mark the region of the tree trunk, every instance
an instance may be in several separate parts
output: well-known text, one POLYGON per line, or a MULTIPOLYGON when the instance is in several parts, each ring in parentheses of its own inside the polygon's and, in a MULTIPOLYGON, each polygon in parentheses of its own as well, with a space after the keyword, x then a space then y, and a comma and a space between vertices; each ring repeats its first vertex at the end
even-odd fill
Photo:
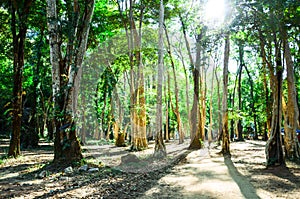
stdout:
MULTIPOLYGON (((200 88, 201 92, 200 103, 200 110, 199 125, 200 137, 203 142, 205 139, 205 133, 206 115, 206 93, 207 89, 206 80, 206 70, 204 64, 205 61, 203 61, 201 70, 200 81, 200 88)), ((202 37, 203 36, 199 37, 202 38, 202 37)))
POLYGON ((230 40, 229 33, 227 33, 225 37, 225 42, 224 59, 223 78, 223 105, 222 110, 223 114, 222 123, 222 151, 223 155, 230 155, 230 142, 228 128, 228 108, 227 104, 228 86, 228 68, 229 60, 230 44, 230 40))
POLYGON ((58 16, 59 12, 57 8, 57 0, 47 0, 47 12, 50 48, 50 59, 52 66, 52 82, 53 94, 55 126, 56 128, 54 146, 54 161, 58 162, 62 161, 66 162, 77 161, 82 159, 81 147, 76 134, 76 119, 78 86, 81 77, 79 73, 81 69, 84 56, 86 50, 89 31, 89 27, 92 17, 94 9, 94 0, 84 1, 84 9, 80 10, 81 7, 78 1, 74 1, 73 10, 67 10, 66 13, 69 34, 63 37, 62 27, 64 24, 59 23, 60 20, 58 16), (66 52, 62 52, 61 44, 67 45, 66 52), (67 41, 65 44, 63 39, 66 37, 67 41))
MULTIPOLYGON (((188 123, 186 124, 187 128, 186 127, 188 133, 190 131, 191 121, 191 114, 190 107, 189 88, 189 77, 187 69, 185 65, 184 56, 183 56, 180 48, 177 52, 177 54, 181 61, 183 67, 185 78, 185 86, 186 102, 186 110, 188 117, 188 123)), ((192 140, 192 137, 190 133, 190 137, 192 140)))
MULTIPOLYGON (((81 123, 81 127, 80 134, 81 142, 84 146, 86 143, 86 121, 87 123, 86 118, 86 110, 83 108, 81 111, 81 118, 82 116, 81 123)), ((85 105, 86 103, 85 95, 83 95, 81 96, 82 104, 85 105)))
POLYGON ((217 70, 215 70, 215 75, 217 83, 217 88, 218 104, 218 136, 217 141, 218 139, 218 143, 220 146, 220 142, 222 138, 222 117, 221 102, 220 86, 220 82, 218 77, 217 70))
POLYGON ((280 49, 278 45, 278 44, 275 43, 275 47, 276 51, 275 53, 276 57, 276 75, 271 75, 273 84, 273 111, 271 128, 270 137, 266 144, 266 150, 265 148, 266 154, 267 166, 285 165, 283 154, 281 135, 281 125, 282 111, 281 113, 282 107, 282 79, 283 69, 282 65, 280 49))
POLYGON ((210 120, 209 128, 208 133, 208 139, 209 147, 212 141, 212 139, 213 135, 212 137, 213 121, 213 98, 214 82, 214 77, 215 69, 215 65, 213 64, 212 76, 211 83, 211 89, 210 104, 209 112, 210 120))
POLYGON ((175 98, 175 110, 172 111, 175 113, 177 122, 177 130, 179 134, 179 144, 182 144, 184 141, 184 133, 182 129, 182 125, 181 118, 180 114, 179 109, 178 88, 177 78, 176 75, 175 66, 172 55, 171 47, 169 38, 166 26, 165 29, 165 33, 167 41, 168 47, 168 53, 169 55, 172 68, 173 76, 174 80, 175 98))
POLYGON ((142 4, 140 10, 140 14, 139 33, 137 30, 135 23, 133 14, 134 14, 133 7, 134 9, 134 1, 130 0, 129 22, 130 24, 130 33, 129 42, 131 70, 130 74, 131 82, 130 88, 131 92, 131 109, 132 141, 131 150, 136 151, 142 150, 148 147, 146 131, 146 109, 145 104, 144 81, 144 67, 142 62, 141 47, 141 40, 142 36, 141 33, 143 14, 144 9, 142 4), (137 68, 137 71, 134 69, 137 68), (135 75, 137 76, 135 79, 135 75))
POLYGON ((298 126, 297 122, 298 122, 299 111, 296 97, 297 95, 295 84, 294 70, 294 66, 292 58, 288 41, 287 35, 286 33, 282 36, 284 36, 284 55, 286 63, 287 73, 288 98, 287 107, 286 113, 284 119, 284 132, 285 132, 284 136, 285 154, 286 158, 293 159, 299 159, 300 155, 300 150, 297 137, 296 134, 296 130, 298 126))
MULTIPOLYGON (((242 96, 241 87, 242 73, 244 62, 244 52, 243 45, 241 44, 239 44, 239 52, 240 68, 238 76, 238 113, 239 115, 242 110, 242 96)), ((237 139, 240 141, 244 140, 243 139, 243 134, 242 130, 243 130, 241 118, 239 117, 238 121, 237 122, 237 139)))
POLYGON ((14 95, 13 102, 13 115, 12 128, 13 126, 10 142, 8 153, 8 156, 12 156, 16 158, 16 157, 20 155, 20 138, 21 128, 22 106, 22 93, 23 95, 22 87, 22 81, 24 62, 24 52, 26 35, 27 29, 27 25, 26 25, 28 17, 29 10, 31 6, 32 0, 25 0, 23 4, 23 9, 18 8, 18 3, 14 1, 10 1, 11 17, 11 26, 13 37, 13 48, 14 62, 13 60, 14 68, 14 78, 13 97, 14 95))
POLYGON ((254 85, 252 78, 252 76, 251 76, 247 66, 245 64, 244 66, 246 71, 250 82, 250 90, 251 102, 250 107, 251 105, 251 115, 253 116, 254 128, 254 139, 257 140, 258 138, 258 136, 257 131, 258 133, 257 126, 257 118, 255 105, 254 100, 255 100, 254 97, 254 88, 253 83, 254 85))
MULTIPOLYGON (((33 95, 32 93, 33 100, 31 105, 30 103, 30 111, 29 116, 23 124, 23 132, 22 130, 21 132, 21 144, 22 148, 36 148, 38 147, 39 139, 39 135, 44 138, 43 130, 44 129, 40 127, 40 118, 37 111, 38 104, 39 83, 42 81, 39 81, 41 75, 40 72, 40 68, 43 64, 42 63, 42 53, 44 34, 44 26, 40 27, 40 32, 39 39, 36 41, 34 49, 34 56, 37 58, 30 63, 32 65, 33 69, 33 95), (24 125, 25 127, 27 122, 28 127, 24 129, 24 125)), ((23 114, 23 122, 24 120, 24 115, 26 114, 23 114)))
MULTIPOLYGON (((169 136, 169 111, 170 101, 169 103, 170 97, 169 90, 169 86, 166 82, 166 80, 164 84, 165 86, 164 90, 165 104, 166 108, 165 113, 166 118, 165 119, 165 134, 164 139, 165 137, 165 142, 169 142, 170 137, 169 136)), ((169 81, 169 75, 167 70, 166 69, 167 73, 167 81, 169 81)))
POLYGON ((162 120, 162 97, 163 77, 163 68, 164 64, 163 60, 164 56, 163 49, 164 49, 163 42, 163 34, 164 14, 164 9, 163 0, 160 0, 160 4, 159 25, 159 31, 158 52, 158 58, 157 83, 157 98, 156 119, 156 130, 155 145, 154 156, 157 157, 161 158, 166 156, 166 148, 163 141, 163 135, 162 131, 163 127, 162 120))
POLYGON ((267 118, 265 124, 265 128, 263 134, 264 132, 263 138, 265 141, 268 140, 269 134, 271 131, 271 123, 272 117, 271 110, 271 106, 269 94, 269 90, 267 82, 266 71, 266 64, 263 60, 263 82, 265 95, 266 117, 267 118))
POLYGON ((202 148, 202 146, 201 139, 203 142, 202 137, 200 133, 200 127, 201 123, 200 118, 199 99, 200 90, 199 92, 200 77, 200 51, 201 53, 200 42, 201 40, 200 35, 198 35, 196 47, 197 48, 196 53, 196 63, 193 68, 192 70, 194 83, 194 92, 192 109, 191 114, 191 118, 192 122, 191 127, 191 131, 192 139, 189 148, 193 150, 202 148))
POLYGON ((114 91, 114 97, 116 101, 116 105, 118 112, 118 116, 115 120, 113 127, 115 141, 115 145, 119 147, 123 147, 126 146, 125 141, 125 135, 126 135, 122 128, 123 119, 124 111, 123 107, 122 107, 121 103, 117 90, 117 88, 115 88, 114 91))

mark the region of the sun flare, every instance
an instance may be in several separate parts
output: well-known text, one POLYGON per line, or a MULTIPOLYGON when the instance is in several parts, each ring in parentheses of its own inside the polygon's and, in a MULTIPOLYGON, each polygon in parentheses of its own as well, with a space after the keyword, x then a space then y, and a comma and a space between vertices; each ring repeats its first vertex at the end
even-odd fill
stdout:
POLYGON ((218 23, 222 23, 224 19, 225 13, 225 4, 224 0, 208 0, 208 1, 205 7, 205 16, 206 20, 210 23, 214 23, 214 24, 218 23))

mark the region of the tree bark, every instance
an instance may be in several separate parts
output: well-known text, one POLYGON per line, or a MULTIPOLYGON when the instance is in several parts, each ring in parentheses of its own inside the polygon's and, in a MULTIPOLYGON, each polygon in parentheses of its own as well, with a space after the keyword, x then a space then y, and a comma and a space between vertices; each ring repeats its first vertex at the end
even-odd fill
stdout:
MULTIPOLYGON (((200 82, 200 88, 201 92, 200 101, 200 109, 199 126, 200 136, 202 141, 206 140, 205 139, 205 133, 206 115, 206 94, 207 90, 206 77, 206 73, 207 71, 205 67, 204 60, 203 60, 201 69, 200 82)), ((199 37, 202 38, 203 36, 199 37)))
POLYGON ((135 1, 130 0, 129 17, 130 31, 129 41, 130 57, 130 79, 131 86, 130 84, 131 98, 131 129, 132 141, 131 150, 136 151, 142 150, 148 147, 146 131, 146 109, 145 104, 144 81, 144 67, 142 62, 141 47, 141 38, 142 40, 141 29, 144 9, 144 5, 140 4, 139 28, 139 32, 138 32, 135 24, 133 7, 134 8, 135 1), (137 68, 137 70, 134 69, 137 68))
POLYGON ((230 141, 228 129, 228 108, 227 104, 228 86, 228 67, 229 61, 230 43, 230 39, 229 34, 228 32, 225 36, 225 42, 224 59, 223 78, 223 105, 222 110, 223 114, 222 123, 222 151, 223 155, 230 155, 230 141))
POLYGON ((210 104, 209 112, 210 120, 209 128, 208 133, 208 139, 209 147, 212 141, 212 137, 213 121, 213 98, 214 82, 214 77, 215 69, 215 65, 213 64, 212 76, 211 83, 211 89, 210 104))
POLYGON ((168 52, 170 59, 173 75, 174 80, 175 98, 175 110, 172 111, 175 113, 177 122, 177 130, 179 134, 179 144, 182 144, 184 141, 184 133, 182 127, 181 117, 180 114, 179 109, 178 88, 177 78, 176 76, 175 65, 173 59, 170 42, 166 26, 165 29, 165 33, 167 41, 168 47, 168 52))
POLYGON ((201 51, 200 42, 201 40, 200 35, 198 35, 196 47, 196 63, 193 68, 192 70, 194 83, 193 106, 192 104, 191 118, 192 122, 191 127, 191 131, 192 139, 189 148, 193 150, 202 148, 202 145, 201 140, 203 141, 202 135, 200 133, 200 125, 201 127, 200 114, 199 101, 200 93, 199 89, 200 79, 200 64, 201 54, 200 56, 201 51))
MULTIPOLYGON (((244 64, 244 52, 243 45, 241 44, 239 44, 239 53, 240 67, 238 77, 238 113, 239 115, 242 110, 242 94, 241 87, 242 75, 242 71, 244 64)), ((237 122, 237 136, 239 141, 242 141, 243 139, 243 135, 242 129, 243 131, 242 122, 239 116, 239 118, 237 122)))
POLYGON ((156 132, 155 145, 154 156, 157 157, 162 158, 166 156, 166 148, 164 144, 163 137, 162 128, 163 130, 162 117, 162 96, 163 78, 164 70, 163 72, 164 60, 163 62, 164 54, 163 38, 164 10, 163 0, 160 0, 160 4, 159 25, 159 31, 158 52, 158 58, 157 79, 157 97, 156 118, 156 132))
POLYGON ((27 0, 23 1, 23 6, 21 10, 18 6, 19 4, 16 0, 12 0, 8 3, 10 4, 11 18, 11 26, 13 38, 13 53, 14 59, 13 63, 14 67, 14 78, 13 97, 14 95, 13 102, 13 115, 12 128, 13 126, 10 142, 8 153, 8 156, 12 156, 16 158, 16 157, 20 155, 20 137, 21 131, 22 109, 22 93, 23 95, 22 86, 22 82, 24 62, 24 53, 25 43, 27 28, 27 22, 29 11, 33 0, 27 0))
POLYGON ((218 139, 218 143, 220 146, 220 142, 222 138, 222 118, 221 101, 220 86, 220 82, 217 72, 217 70, 215 70, 215 75, 217 84, 217 88, 218 104, 218 136, 217 141, 218 139))
POLYGON ((257 126, 257 118, 255 105, 254 100, 255 100, 254 97, 254 88, 252 76, 251 76, 247 66, 245 64, 244 66, 246 71, 249 79, 250 85, 250 90, 251 102, 250 107, 251 105, 251 115, 253 116, 254 128, 254 139, 257 140, 258 138, 258 136, 257 131, 258 133, 257 126))
MULTIPOLYGON (((275 41, 275 53, 276 71, 276 75, 271 75, 272 80, 273 84, 272 91, 273 89, 273 111, 271 128, 270 137, 266 144, 266 150, 265 148, 267 165, 268 166, 286 165, 285 164, 283 153, 281 135, 282 105, 282 79, 283 69, 279 44, 275 41)), ((270 71, 273 71, 273 67, 270 67, 272 65, 269 65, 269 67, 270 71)), ((263 38, 261 38, 261 42, 263 42, 263 38)))
POLYGON ((76 122, 77 100, 78 87, 81 75, 77 73, 81 70, 84 56, 86 50, 90 24, 94 9, 94 0, 85 1, 83 5, 84 9, 80 10, 79 1, 73 1, 73 10, 67 5, 66 15, 68 22, 69 33, 64 37, 63 32, 59 32, 64 28, 60 27, 64 24, 59 23, 60 19, 58 15, 57 2, 56 0, 47 0, 47 11, 50 48, 50 59, 52 66, 52 84, 54 108, 55 135, 54 148, 54 161, 58 162, 62 161, 66 162, 77 161, 82 159, 81 147, 76 134, 76 122), (66 47, 67 45, 66 52, 62 52, 63 50, 60 46, 65 42, 63 38, 67 38, 66 47))
POLYGON ((295 84, 294 70, 294 66, 291 54, 287 36, 286 32, 285 31, 283 35, 284 39, 284 47, 283 45, 284 51, 284 55, 286 63, 287 76, 288 96, 287 108, 286 113, 284 119, 284 132, 285 132, 284 136, 285 154, 286 158, 293 159, 299 159, 300 155, 300 150, 297 137, 296 134, 296 130, 298 126, 299 108, 298 110, 297 97, 296 99, 297 94, 295 84))
MULTIPOLYGON (((177 52, 177 56, 180 58, 184 72, 185 78, 185 86, 186 102, 186 110, 188 117, 188 121, 186 125, 186 129, 188 129, 185 131, 189 132, 190 131, 191 121, 191 114, 190 107, 189 88, 189 77, 187 69, 185 65, 184 56, 183 57, 181 49, 178 49, 177 52)), ((192 140, 192 137, 190 133, 190 137, 192 140)))

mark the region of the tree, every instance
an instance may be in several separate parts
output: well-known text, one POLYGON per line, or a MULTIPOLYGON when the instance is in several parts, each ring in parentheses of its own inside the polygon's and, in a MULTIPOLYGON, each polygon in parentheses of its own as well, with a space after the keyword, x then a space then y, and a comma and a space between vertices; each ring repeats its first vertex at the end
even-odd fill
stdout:
MULTIPOLYGON (((209 147, 212 141, 212 137, 213 121, 213 98, 214 82, 214 78, 215 68, 215 64, 213 64, 211 84, 211 92, 209 104, 209 122, 210 120, 209 124, 208 135, 208 139, 209 147)), ((210 61, 209 62, 210 64, 210 61)))
POLYGON ((189 149, 199 149, 203 146, 200 140, 202 140, 202 136, 200 128, 201 124, 200 110, 199 106, 200 92, 200 73, 201 53, 201 48, 200 46, 201 36, 200 34, 195 37, 197 37, 196 50, 196 60, 195 64, 192 65, 192 71, 194 84, 193 93, 193 103, 191 113, 191 121, 192 119, 191 130, 192 138, 191 143, 189 147, 189 149))
POLYGON ((154 156, 158 157, 162 157, 166 156, 166 149, 163 141, 162 124, 162 98, 163 78, 163 60, 164 56, 163 49, 163 35, 164 27, 163 29, 164 23, 164 9, 163 0, 160 0, 160 4, 159 25, 159 36, 158 47, 159 45, 158 52, 158 57, 157 80, 157 105, 156 112, 156 130, 155 147, 154 156))
POLYGON ((128 37, 128 44, 130 64, 130 103, 131 125, 131 137, 132 141, 131 150, 135 151, 145 149, 148 145, 146 137, 146 109, 145 104, 144 81, 144 67, 142 62, 141 47, 142 32, 141 31, 142 27, 142 23, 144 8, 143 1, 140 2, 140 7, 139 25, 138 30, 135 23, 134 12, 135 2, 131 0, 129 2, 129 15, 128 19, 129 27, 129 33, 128 31, 127 24, 124 22, 128 37))
POLYGON ((223 102, 222 111, 223 115, 222 120, 222 151, 223 155, 230 155, 230 141, 228 127, 228 108, 227 104, 228 86, 228 68, 229 60, 230 44, 230 40, 229 33, 226 33, 225 36, 225 42, 224 59, 223 78, 223 102))
POLYGON ((78 0, 62 2, 58 2, 55 0, 47 0, 47 10, 50 50, 50 58, 52 66, 52 83, 53 97, 55 130, 54 153, 54 161, 77 161, 82 159, 81 147, 78 139, 76 133, 77 96, 79 87, 79 83, 82 71, 82 62, 86 51, 90 25, 93 13, 95 0, 89 0, 80 3, 78 0), (65 9, 62 14, 61 9, 65 9))
POLYGON ((179 110, 178 88, 178 86, 176 74, 175 66, 172 54, 171 46, 169 37, 168 32, 166 26, 165 29, 165 33, 167 41, 168 48, 168 52, 170 59, 173 74, 174 82, 175 102, 175 109, 174 107, 171 101, 171 106, 176 117, 177 123, 177 129, 179 136, 179 144, 182 144, 184 141, 184 131, 183 133, 181 118, 179 110))
POLYGON ((13 104, 13 121, 12 126, 13 128, 9 147, 8 156, 16 157, 20 155, 20 136, 21 128, 22 106, 22 94, 23 96, 22 87, 22 81, 24 62, 24 53, 25 43, 27 28, 27 23, 29 11, 33 0, 29 0, 19 1, 11 0, 9 3, 11 15, 11 27, 13 38, 14 72, 14 78, 13 97, 14 95, 13 104))
POLYGON ((296 134, 296 130, 298 126, 299 109, 297 103, 295 82, 294 67, 293 60, 291 54, 288 40, 286 32, 284 32, 283 35, 283 45, 284 53, 286 64, 287 77, 288 91, 288 100, 286 113, 284 119, 284 128, 285 134, 284 138, 285 150, 285 154, 287 158, 292 159, 296 158, 300 159, 300 150, 298 140, 296 134))

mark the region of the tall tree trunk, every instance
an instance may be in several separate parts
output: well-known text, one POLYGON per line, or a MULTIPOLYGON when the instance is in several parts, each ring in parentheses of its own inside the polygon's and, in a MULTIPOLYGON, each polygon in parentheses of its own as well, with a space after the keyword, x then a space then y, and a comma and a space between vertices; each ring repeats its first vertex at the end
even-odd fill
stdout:
POLYGON ((114 91, 114 97, 116 101, 117 111, 118 109, 118 118, 115 119, 114 126, 114 131, 115 145, 119 147, 123 147, 126 146, 125 141, 125 135, 126 135, 123 128, 122 127, 124 112, 124 110, 122 106, 120 98, 118 94, 117 88, 115 88, 114 91))
POLYGON ((168 80, 169 82, 169 75, 167 70, 166 69, 167 73, 167 82, 166 80, 164 84, 165 85, 164 88, 165 105, 166 106, 165 115, 166 119, 165 117, 165 134, 164 139, 165 137, 165 142, 169 142, 170 139, 169 134, 170 136, 169 123, 169 110, 170 104, 169 99, 170 101, 169 85, 167 83, 168 80))
MULTIPOLYGON (((239 115, 242 110, 242 94, 241 89, 242 71, 244 63, 244 51, 243 46, 240 42, 239 47, 239 54, 240 68, 238 76, 238 113, 239 115)), ((237 122, 237 136, 239 141, 242 141, 243 139, 243 134, 242 130, 243 130, 241 118, 239 117, 238 121, 237 122)))
POLYGON ((163 77, 163 68, 164 64, 163 60, 164 56, 163 49, 164 49, 163 42, 163 35, 164 13, 164 9, 163 0, 160 0, 160 4, 159 25, 159 31, 158 52, 158 58, 157 79, 157 98, 156 119, 156 128, 155 147, 154 156, 157 157, 165 157, 166 155, 166 148, 163 141, 163 135, 162 131, 163 127, 162 120, 162 97, 163 77))
POLYGON ((33 0, 25 0, 21 3, 23 8, 16 7, 21 4, 13 0, 8 3, 10 4, 11 18, 11 26, 13 38, 13 51, 14 59, 13 63, 14 67, 14 78, 13 97, 14 95, 13 104, 13 110, 12 133, 9 147, 8 156, 16 157, 20 155, 20 138, 21 128, 22 106, 22 81, 24 62, 24 53, 25 43, 27 28, 27 22, 29 11, 33 0))
POLYGON ((222 110, 223 114, 222 123, 222 151, 223 155, 230 155, 230 141, 228 129, 228 108, 227 104, 228 86, 228 68, 229 60, 230 44, 230 40, 229 33, 227 33, 225 37, 225 42, 224 59, 223 78, 223 105, 222 110))
POLYGON ((58 162, 62 161, 66 162, 77 161, 82 159, 81 147, 76 134, 76 121, 77 99, 78 87, 80 79, 80 73, 84 56, 87 46, 87 41, 89 33, 89 29, 94 9, 94 0, 89 0, 82 2, 84 9, 80 10, 79 1, 73 1, 73 10, 71 10, 70 2, 64 2, 67 4, 66 17, 68 21, 68 29, 69 33, 65 38, 62 31, 64 24, 59 23, 60 20, 58 16, 57 1, 55 0, 47 0, 47 12, 50 48, 50 59, 52 66, 52 83, 54 108, 55 112, 54 114, 56 131, 54 145, 54 161, 58 162), (62 52, 61 44, 65 43, 67 47, 66 52, 62 52), (68 40, 64 43, 64 38, 68 40))
MULTIPOLYGON (((82 124, 80 132, 81 143, 85 145, 86 143, 86 121, 87 123, 86 118, 86 110, 83 108, 81 111, 81 122, 82 124)), ((81 96, 82 104, 86 104, 86 102, 85 95, 83 95, 81 96)))
POLYGON ((184 141, 184 133, 182 129, 182 125, 181 118, 180 114, 179 109, 178 88, 177 78, 176 76, 175 65, 173 59, 170 42, 166 26, 165 29, 165 33, 167 41, 168 47, 168 53, 169 55, 172 68, 173 76, 174 80, 175 98, 175 110, 172 111, 175 113, 177 122, 177 130, 179 134, 179 144, 182 144, 184 141))
MULTIPOLYGON (((207 89, 206 80, 206 71, 204 64, 205 61, 203 59, 202 65, 200 79, 200 88, 201 92, 200 101, 200 109, 199 126, 200 136, 202 141, 206 140, 205 139, 205 133, 206 115, 206 93, 207 89)), ((203 36, 199 37, 202 38, 202 37, 203 36)))
POLYGON ((217 83, 217 91, 218 101, 217 99, 218 105, 218 136, 217 141, 218 139, 218 143, 220 146, 220 142, 222 138, 222 118, 221 101, 220 86, 220 82, 217 72, 217 70, 215 70, 215 75, 217 83))
POLYGON ((297 97, 296 99, 297 94, 295 84, 294 70, 294 66, 291 54, 287 36, 286 32, 285 31, 283 36, 284 38, 284 55, 286 63, 287 73, 288 98, 287 106, 287 110, 284 119, 284 132, 285 132, 284 136, 285 154, 286 158, 293 159, 297 158, 298 160, 300 156, 300 150, 297 137, 296 134, 296 130, 298 126, 299 108, 298 110, 297 97))
POLYGON ((191 127, 191 131, 192 139, 190 144, 189 149, 200 149, 202 146, 201 139, 203 142, 202 138, 202 136, 200 133, 200 124, 201 126, 200 115, 199 101, 200 93, 199 89, 200 81, 200 63, 201 57, 200 52, 201 54, 200 42, 201 40, 200 35, 198 35, 196 47, 196 63, 193 68, 192 70, 194 83, 193 106, 192 104, 191 118, 192 122, 191 127))
MULTIPOLYGON (((199 114, 199 81, 200 73, 199 69, 201 68, 195 69, 196 67, 193 59, 191 50, 190 45, 188 41, 186 26, 183 20, 183 18, 180 13, 179 16, 182 27, 182 30, 189 59, 190 65, 192 69, 194 84, 194 92, 192 110, 190 112, 188 109, 188 113, 190 122, 190 133, 191 141, 190 148, 192 144, 193 145, 195 145, 191 148, 201 148, 201 144, 199 140, 200 139, 200 135, 196 135, 199 133, 199 126, 198 122, 199 114), (198 94, 196 93, 195 92, 198 92, 198 94)), ((199 66, 200 68, 200 47, 201 46, 197 45, 197 51, 199 66)), ((189 103, 187 100, 187 108, 189 107, 189 103)), ((183 58, 182 54, 181 57, 183 58)))
POLYGON ((253 116, 254 128, 254 139, 257 140, 258 138, 258 136, 257 131, 258 133, 257 126, 257 117, 255 105, 254 92, 254 85, 252 77, 249 71, 247 66, 245 64, 244 66, 246 71, 249 79, 250 85, 250 90, 251 102, 250 107, 251 105, 251 115, 253 116))
POLYGON ((214 82, 214 77, 215 69, 215 65, 213 64, 212 76, 211 83, 211 89, 210 104, 209 112, 210 120, 209 128, 208 133, 208 139, 209 147, 212 141, 212 139, 213 135, 212 137, 213 121, 213 98, 214 82))
MULTIPOLYGON (((283 154, 281 135, 281 125, 282 111, 281 113, 282 107, 282 79, 283 69, 280 50, 279 44, 275 43, 275 51, 276 71, 276 75, 271 75, 273 86, 272 91, 273 89, 273 111, 271 128, 270 137, 268 141, 267 142, 265 151, 266 153, 267 166, 281 165, 285 165, 283 154)), ((272 72, 273 68, 269 67, 270 71, 272 72)))
MULTIPOLYGON (((186 110, 188 117, 188 123, 186 125, 187 132, 191 131, 190 130, 191 122, 191 116, 189 96, 189 76, 188 71, 185 64, 184 57, 182 54, 181 48, 177 50, 177 55, 180 59, 183 67, 185 78, 185 86, 186 102, 186 110)), ((190 137, 192 140, 192 137, 190 133, 190 137)))
MULTIPOLYGON (((171 96, 170 81, 170 75, 168 69, 167 72, 167 82, 168 92, 167 90, 168 94, 168 102, 167 107, 168 105, 168 110, 171 110, 172 103, 171 96)), ((170 129, 170 119, 169 114, 167 119, 169 120, 167 120, 168 128, 169 135, 171 134, 170 129)), ((173 139, 175 139, 175 135, 173 131, 173 139)), ((170 136, 169 137, 170 139, 170 136)))
POLYGON ((271 109, 272 104, 270 103, 269 90, 267 80, 266 62, 265 64, 264 60, 262 64, 263 66, 263 82, 265 95, 266 117, 264 132, 263 138, 265 141, 268 140, 269 134, 271 131, 271 122, 272 118, 271 109))
POLYGON ((131 68, 130 71, 131 86, 130 84, 131 98, 131 115, 132 141, 131 150, 136 151, 144 149, 148 147, 146 132, 146 109, 145 104, 144 81, 144 67, 142 62, 141 51, 141 39, 142 37, 141 32, 143 15, 144 9, 142 4, 140 10, 140 14, 139 33, 137 30, 135 23, 133 14, 134 14, 133 7, 134 9, 134 1, 130 0, 129 18, 130 28, 129 46, 130 52, 130 63, 131 68), (135 71, 135 67, 137 67, 137 71, 135 71), (137 78, 134 78, 136 74, 137 78))

